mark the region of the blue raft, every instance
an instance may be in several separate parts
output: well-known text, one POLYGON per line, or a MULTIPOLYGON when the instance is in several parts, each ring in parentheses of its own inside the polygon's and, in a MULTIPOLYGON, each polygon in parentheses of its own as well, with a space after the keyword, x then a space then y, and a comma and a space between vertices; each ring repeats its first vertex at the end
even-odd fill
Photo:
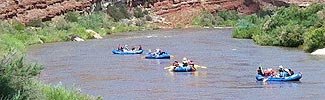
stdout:
POLYGON ((264 81, 265 78, 267 82, 268 81, 298 81, 302 78, 302 74, 301 73, 297 73, 289 76, 281 77, 280 77, 271 76, 265 77, 261 75, 257 74, 259 75, 256 75, 257 82, 258 81, 264 81))
POLYGON ((128 51, 116 50, 111 51, 114 53, 112 54, 122 54, 120 55, 129 54, 142 54, 143 52, 143 50, 136 50, 132 51, 130 50, 128 51))
POLYGON ((179 67, 177 67, 171 71, 178 72, 192 72, 196 70, 193 69, 189 66, 184 66, 186 67, 181 66, 179 67))
POLYGON ((159 55, 152 54, 150 53, 145 56, 146 59, 170 59, 170 55, 169 54, 164 52, 165 53, 163 53, 159 55))

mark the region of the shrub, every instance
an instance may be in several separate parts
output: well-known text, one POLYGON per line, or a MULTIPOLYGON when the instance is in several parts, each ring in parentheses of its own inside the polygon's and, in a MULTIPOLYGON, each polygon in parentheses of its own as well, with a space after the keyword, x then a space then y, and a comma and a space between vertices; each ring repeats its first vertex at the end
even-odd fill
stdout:
POLYGON ((119 21, 121 19, 126 19, 130 18, 130 14, 128 13, 125 5, 116 6, 114 5, 110 5, 106 7, 108 8, 107 9, 106 11, 115 21, 119 21))
POLYGON ((20 32, 14 28, 12 24, 11 24, 7 21, 0 20, 0 28, 1 26, 0 30, 0 34, 16 34, 20 32))
POLYGON ((239 19, 240 18, 237 12, 238 11, 231 10, 229 11, 221 11, 217 13, 217 16, 220 16, 222 19, 227 20, 234 20, 235 21, 239 19))
POLYGON ((0 40, 0 44, 1 46, 4 50, 5 51, 12 49, 17 49, 15 50, 23 51, 25 50, 25 46, 23 42, 18 39, 13 36, 15 35, 9 34, 3 34, 5 35, 1 35, 0 40))
POLYGON ((60 84, 52 86, 53 85, 46 85, 39 83, 39 87, 41 87, 41 90, 44 94, 46 98, 46 99, 51 100, 96 100, 94 99, 99 100, 101 100, 101 98, 99 97, 96 98, 92 96, 80 93, 81 92, 77 90, 72 88, 67 88, 63 86, 60 84))
POLYGON ((77 22, 78 21, 79 13, 75 12, 69 12, 65 14, 64 19, 70 22, 77 22))
POLYGON ((217 26, 222 22, 224 21, 221 17, 217 16, 215 16, 212 14, 208 12, 201 12, 203 13, 199 16, 195 18, 194 19, 192 22, 193 25, 203 26, 212 27, 217 26))
POLYGON ((303 49, 308 52, 311 52, 317 49, 324 48, 325 46, 325 27, 320 27, 322 28, 312 29, 305 34, 304 38, 303 49))
POLYGON ((251 39, 253 35, 254 34, 261 33, 261 31, 260 27, 259 27, 256 25, 244 19, 243 20, 239 20, 235 27, 234 31, 232 35, 234 38, 238 38, 251 39))
POLYGON ((144 13, 140 7, 136 7, 134 10, 134 15, 137 19, 138 18, 144 17, 145 14, 144 13))
POLYGON ((1 81, 0 85, 1 89, 0 94, 2 96, 8 96, 4 98, 7 98, 14 97, 17 92, 22 95, 18 97, 21 99, 36 99, 38 95, 37 94, 37 90, 32 83, 33 78, 39 74, 43 67, 39 65, 35 64, 25 64, 24 62, 24 58, 15 56, 15 53, 11 53, 4 57, 0 62, 0 77, 1 81))
POLYGON ((298 25, 292 25, 288 24, 290 25, 282 26, 276 29, 278 36, 278 37, 280 44, 278 45, 282 46, 289 47, 298 47, 298 46, 303 44, 303 35, 304 31, 305 31, 303 27, 298 25))
POLYGON ((25 24, 28 26, 35 27, 42 27, 45 25, 43 24, 41 19, 34 19, 29 22, 25 24))

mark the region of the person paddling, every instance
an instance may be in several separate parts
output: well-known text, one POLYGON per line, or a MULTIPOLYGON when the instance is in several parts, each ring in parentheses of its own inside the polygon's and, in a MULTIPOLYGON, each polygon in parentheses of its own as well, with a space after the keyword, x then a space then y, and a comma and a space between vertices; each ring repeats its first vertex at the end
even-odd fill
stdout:
POLYGON ((188 59, 185 57, 184 57, 182 62, 183 66, 184 67, 188 66, 188 59))
POLYGON ((178 61, 174 61, 172 65, 174 68, 173 69, 177 68, 175 67, 180 67, 179 64, 179 62, 178 61))

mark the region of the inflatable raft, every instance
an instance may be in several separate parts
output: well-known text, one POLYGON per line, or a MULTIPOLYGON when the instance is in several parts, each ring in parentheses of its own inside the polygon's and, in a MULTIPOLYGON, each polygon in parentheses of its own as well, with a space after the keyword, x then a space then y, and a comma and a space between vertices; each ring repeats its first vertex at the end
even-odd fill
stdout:
POLYGON ((175 68, 171 70, 174 72, 192 72, 197 70, 193 69, 189 66, 184 66, 186 67, 182 66, 178 66, 180 67, 175 67, 175 68))
POLYGON ((289 76, 280 77, 272 76, 265 76, 259 75, 261 74, 256 75, 256 80, 259 81, 298 81, 302 78, 302 74, 301 73, 297 73, 289 76))
POLYGON ((128 51, 116 50, 111 51, 114 53, 112 54, 122 54, 120 55, 129 54, 142 54, 143 52, 143 50, 133 50, 135 51, 130 50, 128 51))
POLYGON ((146 55, 145 58, 148 59, 170 59, 170 55, 167 53, 163 53, 159 55, 151 54, 150 53, 146 55))

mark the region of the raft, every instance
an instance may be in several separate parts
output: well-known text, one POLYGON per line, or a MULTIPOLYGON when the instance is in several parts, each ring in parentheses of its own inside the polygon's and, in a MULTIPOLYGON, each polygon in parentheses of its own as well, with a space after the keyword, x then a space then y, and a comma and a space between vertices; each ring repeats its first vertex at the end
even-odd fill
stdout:
POLYGON ((135 51, 130 50, 128 51, 116 50, 111 51, 114 53, 112 54, 122 54, 120 55, 129 54, 142 54, 143 52, 143 50, 133 50, 135 51))
POLYGON ((147 59, 170 59, 170 55, 167 53, 163 53, 160 55, 149 54, 151 53, 148 54, 144 57, 147 59))
POLYGON ((176 67, 176 68, 171 70, 174 72, 190 72, 197 71, 193 69, 189 66, 184 66, 186 67, 181 66, 180 67, 176 67))
POLYGON ((256 75, 256 80, 259 81, 298 81, 302 78, 302 74, 301 73, 297 73, 289 76, 282 77, 268 76, 266 77, 259 74, 256 75))

